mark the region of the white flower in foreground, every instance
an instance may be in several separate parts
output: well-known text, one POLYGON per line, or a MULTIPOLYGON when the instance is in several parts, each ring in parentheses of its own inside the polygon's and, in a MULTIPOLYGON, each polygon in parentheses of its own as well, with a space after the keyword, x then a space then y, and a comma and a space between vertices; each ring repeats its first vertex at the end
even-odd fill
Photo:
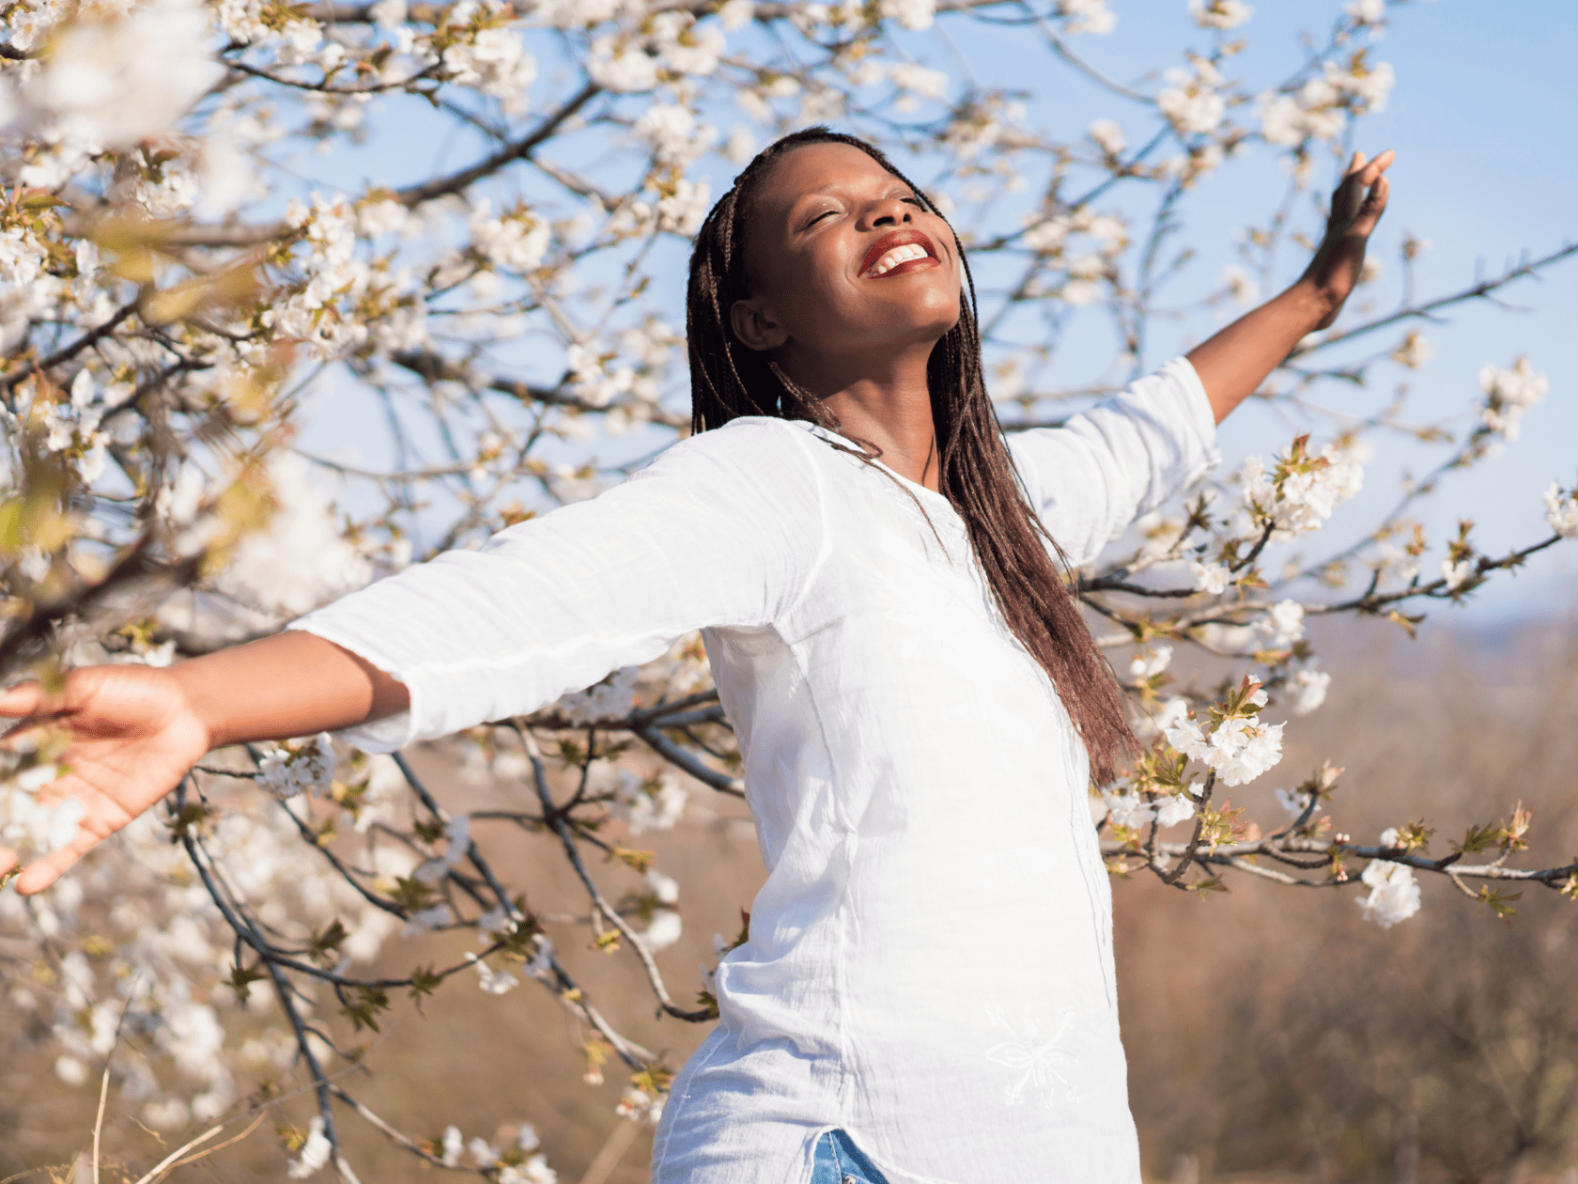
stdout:
POLYGON ((1253 16, 1254 8, 1240 0, 1190 0, 1189 11, 1195 22, 1202 27, 1230 30, 1248 21, 1253 16))
POLYGON ((1554 532, 1564 538, 1578 538, 1578 488, 1564 492, 1554 481, 1544 495, 1545 517, 1554 532))
POLYGON ((1249 681, 1238 705, 1213 724, 1208 734, 1196 720, 1181 719, 1164 730, 1167 742, 1179 752, 1212 768, 1226 785, 1240 785, 1255 779, 1279 762, 1282 754, 1282 724, 1262 724, 1255 712, 1267 702, 1266 691, 1249 681))
POLYGON ((1219 595, 1225 592, 1232 578, 1232 573, 1226 566, 1220 563, 1205 564, 1198 561, 1192 561, 1189 566, 1197 588, 1201 591, 1211 595, 1219 595))
POLYGON ((1159 803, 1156 809, 1156 820, 1159 827, 1169 827, 1193 817, 1195 810, 1194 802, 1185 794, 1172 794, 1159 803))
POLYGON ((725 30, 734 31, 744 27, 754 18, 754 0, 727 0, 718 10, 719 20, 725 30))
POLYGON ((281 617, 295 617, 367 583, 373 572, 365 556, 343 537, 327 498, 314 486, 304 462, 290 454, 276 454, 269 464, 268 481, 274 508, 266 528, 243 537, 217 582, 222 590, 242 602, 281 617))
POLYGON ((1243 502, 1258 521, 1271 520, 1274 541, 1284 541, 1301 533, 1317 530, 1339 505, 1354 496, 1362 486, 1362 467, 1355 449, 1326 444, 1317 457, 1309 453, 1303 436, 1279 456, 1277 465, 1269 472, 1260 457, 1248 457, 1235 479, 1241 484, 1243 502))
POLYGON ((1101 798, 1106 810, 1106 816, 1113 825, 1132 829, 1142 826, 1155 816, 1155 810, 1140 794, 1131 792, 1116 793, 1108 791, 1102 793, 1101 798))
MULTIPOLYGON (((1383 928, 1388 928, 1416 914, 1421 906, 1421 892, 1411 867, 1382 860, 1372 860, 1361 875, 1361 881, 1370 888, 1369 896, 1357 902, 1366 920, 1371 921, 1383 928)), ((1383 847, 1394 845, 1397 833, 1394 828, 1382 833, 1380 842, 1383 847)))
POLYGON ((297 1159, 290 1164, 288 1172, 291 1179, 304 1179, 313 1175, 328 1164, 333 1148, 324 1133, 324 1123, 321 1116, 313 1116, 309 1130, 309 1135, 297 1159))
POLYGON ((125 15, 113 20, 82 19, 64 30, 41 69, 22 86, 21 103, 34 122, 52 124, 57 134, 92 145, 131 144, 169 129, 223 73, 208 54, 206 45, 212 30, 205 7, 190 0, 155 0, 134 6, 125 15))
POLYGON ((1293 707, 1295 714, 1306 715, 1319 708, 1326 699, 1331 677, 1329 673, 1306 669, 1300 671, 1294 676, 1293 683, 1297 690, 1297 695, 1293 707))
POLYGON ((1384 17, 1386 4, 1386 0, 1352 0, 1343 7, 1344 13, 1362 24, 1374 24, 1380 22, 1384 17))
POLYGON ((460 1157, 464 1148, 464 1136, 458 1127, 452 1125, 447 1127, 443 1137, 442 1146, 442 1162, 445 1167, 455 1167, 459 1165, 460 1157))

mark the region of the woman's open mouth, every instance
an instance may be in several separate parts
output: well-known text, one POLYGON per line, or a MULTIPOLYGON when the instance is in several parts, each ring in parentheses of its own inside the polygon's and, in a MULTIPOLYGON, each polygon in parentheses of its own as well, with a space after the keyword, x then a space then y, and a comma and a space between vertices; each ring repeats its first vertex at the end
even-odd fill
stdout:
POLYGON ((918 230, 906 229, 891 232, 878 240, 867 252, 862 262, 860 274, 861 278, 880 278, 940 266, 937 252, 930 238, 918 230))

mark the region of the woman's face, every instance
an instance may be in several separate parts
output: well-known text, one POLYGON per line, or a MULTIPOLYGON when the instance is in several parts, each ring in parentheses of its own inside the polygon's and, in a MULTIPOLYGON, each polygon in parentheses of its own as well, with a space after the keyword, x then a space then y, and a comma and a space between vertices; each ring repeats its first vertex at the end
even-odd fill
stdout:
POLYGON ((811 363, 838 358, 872 358, 910 347, 930 347, 957 323, 960 313, 961 270, 951 229, 943 219, 925 209, 911 188, 858 148, 830 142, 797 148, 777 162, 758 190, 749 216, 746 266, 753 295, 730 309, 735 333, 748 347, 811 363))

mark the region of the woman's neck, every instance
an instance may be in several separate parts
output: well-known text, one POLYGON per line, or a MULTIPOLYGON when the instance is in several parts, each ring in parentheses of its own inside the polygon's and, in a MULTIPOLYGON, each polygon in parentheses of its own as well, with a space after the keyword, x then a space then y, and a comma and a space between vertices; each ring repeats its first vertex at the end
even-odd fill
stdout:
POLYGON ((873 367, 871 358, 862 359, 859 368, 838 366, 835 359, 820 358, 814 373, 804 373, 810 367, 792 365, 801 359, 785 359, 784 369, 794 381, 818 397, 838 421, 841 434, 870 443, 880 450, 882 463, 901 476, 933 490, 939 490, 939 468, 926 367, 930 346, 893 359, 893 365, 873 367))

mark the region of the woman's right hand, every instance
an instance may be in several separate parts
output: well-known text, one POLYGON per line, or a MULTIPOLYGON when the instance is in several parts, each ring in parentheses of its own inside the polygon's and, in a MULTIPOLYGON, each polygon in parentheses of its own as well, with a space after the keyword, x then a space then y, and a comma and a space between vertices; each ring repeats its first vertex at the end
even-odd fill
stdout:
MULTIPOLYGON (((73 841, 28 865, 16 882, 17 890, 25 895, 44 890, 87 851, 161 800, 210 748, 211 735, 173 671, 134 665, 84 667, 66 674, 63 688, 51 694, 35 681, 0 691, 0 717, 21 720, 0 742, 11 751, 42 740, 52 730, 65 731, 64 746, 55 760, 63 775, 37 792, 45 803, 74 797, 85 809, 73 841)), ((0 847, 0 876, 17 864, 17 853, 0 847)))
MULTIPOLYGON (((63 774, 38 792, 45 803, 74 797, 85 809, 75 840, 26 867, 15 884, 24 895, 45 889, 88 850, 161 800, 210 748, 258 740, 287 738, 338 729, 405 711, 410 701, 406 686, 353 653, 309 632, 291 631, 160 669, 129 665, 87 667, 67 673, 62 690, 49 694, 36 682, 0 691, 0 717, 20 721, 0 742, 11 751, 42 740, 49 729, 64 730, 64 750, 55 758, 63 774)), ((0 847, 0 877, 17 865, 17 854, 0 847)))

